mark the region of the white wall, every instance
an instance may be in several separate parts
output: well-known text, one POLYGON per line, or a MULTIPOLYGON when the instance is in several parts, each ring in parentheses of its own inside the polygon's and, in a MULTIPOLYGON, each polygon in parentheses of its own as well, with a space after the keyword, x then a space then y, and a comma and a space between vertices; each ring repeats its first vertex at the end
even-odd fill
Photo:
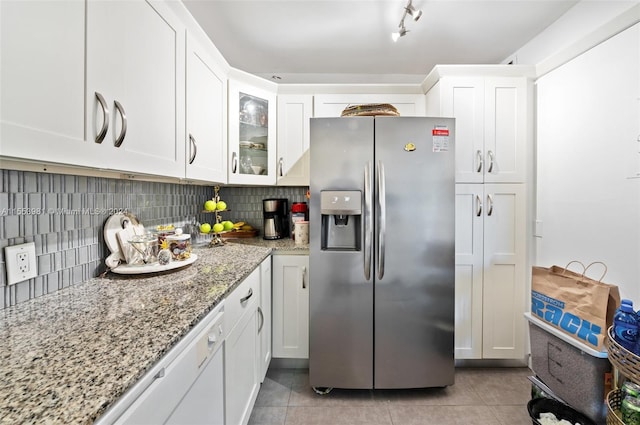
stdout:
POLYGON ((537 219, 542 222, 539 237, 535 238, 536 264, 546 266, 554 264, 562 266, 574 259, 587 263, 594 261, 604 261, 609 269, 604 280, 619 285, 622 296, 633 299, 636 308, 640 307, 640 178, 631 178, 638 170, 638 137, 640 133, 640 23, 537 79, 537 219))
POLYGON ((502 63, 508 63, 513 60, 517 64, 537 65, 539 74, 542 75, 610 37, 631 26, 640 19, 640 9, 638 0, 582 0, 541 33, 504 60, 502 63))

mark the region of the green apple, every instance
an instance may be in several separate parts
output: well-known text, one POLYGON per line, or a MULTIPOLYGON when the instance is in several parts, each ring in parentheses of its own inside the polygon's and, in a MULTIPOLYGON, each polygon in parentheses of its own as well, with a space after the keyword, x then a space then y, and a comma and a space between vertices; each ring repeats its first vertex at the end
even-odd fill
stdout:
POLYGON ((227 204, 223 201, 218 201, 215 208, 218 211, 222 211, 226 210, 227 206, 227 204))
POLYGON ((224 231, 228 231, 234 228, 233 222, 227 220, 220 223, 223 225, 224 231))
POLYGON ((216 202, 212 200, 207 200, 204 204, 204 209, 207 211, 214 211, 216 208, 216 202))
POLYGON ((206 234, 210 232, 211 230, 211 225, 208 223, 202 223, 200 226, 200 232, 206 234))
POLYGON ((222 223, 217 223, 213 225, 212 229, 214 233, 219 233, 223 231, 224 229, 224 227, 222 223))

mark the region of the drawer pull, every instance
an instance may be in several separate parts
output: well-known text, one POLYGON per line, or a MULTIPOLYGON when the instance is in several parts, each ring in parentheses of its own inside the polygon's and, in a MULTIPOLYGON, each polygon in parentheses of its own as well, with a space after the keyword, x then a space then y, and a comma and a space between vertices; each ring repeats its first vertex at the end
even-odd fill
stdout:
POLYGON ((240 299, 240 303, 244 303, 252 297, 253 293, 252 288, 250 288, 248 294, 244 297, 240 299))

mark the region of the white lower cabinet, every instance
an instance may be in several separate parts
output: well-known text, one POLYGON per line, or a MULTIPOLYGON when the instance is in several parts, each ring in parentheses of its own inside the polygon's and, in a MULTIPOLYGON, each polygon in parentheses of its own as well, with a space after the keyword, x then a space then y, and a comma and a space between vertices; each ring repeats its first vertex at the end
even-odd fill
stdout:
POLYGON ((272 356, 272 265, 272 261, 270 255, 261 263, 260 267, 261 279, 259 317, 260 321, 258 327, 258 332, 260 344, 259 370, 260 382, 264 381, 272 356))
POLYGON ((308 359, 309 355, 309 255, 273 255, 273 358, 289 358, 308 359))
POLYGON ((226 300, 227 309, 225 322, 229 330, 225 342, 225 424, 242 425, 247 424, 260 387, 260 339, 258 333, 259 325, 260 287, 261 279, 260 268, 256 268, 229 296, 226 300))
POLYGON ((526 266, 526 229, 525 184, 456 184, 456 274, 455 293, 456 301, 455 324, 455 359, 523 359, 525 352, 525 324, 523 315, 525 310, 526 266))

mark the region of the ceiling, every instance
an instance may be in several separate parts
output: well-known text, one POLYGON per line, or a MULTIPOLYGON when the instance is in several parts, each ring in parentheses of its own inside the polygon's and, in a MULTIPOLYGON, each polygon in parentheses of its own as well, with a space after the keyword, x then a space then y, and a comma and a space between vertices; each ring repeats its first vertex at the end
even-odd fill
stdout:
POLYGON ((395 43, 390 36, 398 27, 408 0, 182 0, 186 6, 232 67, 269 79, 275 75, 280 77, 278 83, 399 83, 420 84, 435 64, 496 64, 502 62, 576 4, 579 0, 414 0, 413 5, 424 13, 416 23, 409 15, 405 20, 407 34, 395 43))

